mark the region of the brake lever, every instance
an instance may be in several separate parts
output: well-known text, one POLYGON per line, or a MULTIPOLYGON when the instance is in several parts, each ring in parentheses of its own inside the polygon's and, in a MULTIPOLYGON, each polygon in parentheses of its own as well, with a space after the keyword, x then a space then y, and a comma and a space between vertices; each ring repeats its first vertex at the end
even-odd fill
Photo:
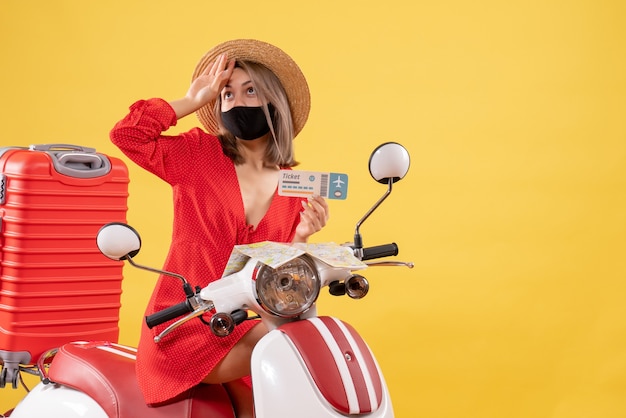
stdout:
POLYGON ((200 316, 214 308, 213 303, 209 302, 203 302, 198 305, 195 310, 171 324, 161 332, 161 333, 154 337, 154 342, 158 343, 167 335, 172 331, 190 320, 200 316))
POLYGON ((404 266, 411 269, 415 266, 413 262, 390 261, 376 261, 374 262, 365 262, 366 265, 371 266, 404 266))

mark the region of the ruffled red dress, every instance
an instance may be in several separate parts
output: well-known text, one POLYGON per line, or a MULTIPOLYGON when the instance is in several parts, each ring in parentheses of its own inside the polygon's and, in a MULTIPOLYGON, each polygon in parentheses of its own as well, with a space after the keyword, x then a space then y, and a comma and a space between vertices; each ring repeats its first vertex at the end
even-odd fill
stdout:
MULTIPOLYGON (((223 154, 218 138, 196 128, 180 135, 170 136, 161 134, 176 123, 176 116, 170 105, 162 99, 150 99, 136 102, 130 108, 130 113, 115 125, 110 134, 111 141, 132 161, 169 183, 173 191, 174 219, 171 245, 163 269, 181 274, 194 286, 203 287, 221 277, 234 245, 265 241, 291 242, 300 219, 301 199, 275 195, 265 216, 255 228, 247 224, 240 190, 233 162, 223 154)), ((231 336, 216 338, 206 326, 197 318, 181 327, 157 344, 152 340, 167 324, 150 329, 143 323, 136 362, 138 383, 148 404, 158 404, 173 398, 201 382, 216 365, 255 323, 249 321, 237 327, 231 336)), ((147 315, 181 302, 185 297, 179 280, 160 276, 146 310, 147 315)))

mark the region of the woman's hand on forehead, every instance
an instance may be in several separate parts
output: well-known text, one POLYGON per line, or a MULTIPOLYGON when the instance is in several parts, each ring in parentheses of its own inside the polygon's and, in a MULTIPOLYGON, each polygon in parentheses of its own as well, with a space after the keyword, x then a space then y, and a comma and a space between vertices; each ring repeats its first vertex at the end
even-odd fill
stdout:
POLYGON ((175 100, 169 102, 176 114, 177 120, 194 112, 217 99, 221 91, 231 77, 235 64, 234 60, 228 61, 226 54, 222 54, 197 77, 192 82, 187 92, 183 98, 175 100))
POLYGON ((218 58, 201 73, 192 83, 187 95, 195 101, 201 103, 201 107, 217 98, 224 87, 230 78, 232 74, 235 64, 234 60, 228 61, 227 54, 221 54, 218 58))

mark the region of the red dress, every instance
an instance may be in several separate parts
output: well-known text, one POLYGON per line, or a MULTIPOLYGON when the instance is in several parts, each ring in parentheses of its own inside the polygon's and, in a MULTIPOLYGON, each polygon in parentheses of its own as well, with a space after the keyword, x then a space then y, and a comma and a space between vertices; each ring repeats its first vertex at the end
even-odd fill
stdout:
MULTIPOLYGON (((247 224, 240 190, 233 162, 223 153, 218 139, 197 128, 176 136, 161 135, 163 131, 176 124, 176 116, 170 105, 161 99, 136 101, 130 108, 130 113, 114 126, 110 134, 112 142, 134 162, 169 183, 173 190, 174 222, 170 249, 163 269, 184 275, 192 286, 204 287, 209 283, 220 278, 234 245, 264 241, 291 242, 300 219, 301 199, 275 195, 267 212, 256 228, 247 224)), ((143 323, 137 354, 137 376, 139 385, 148 404, 164 402, 199 384, 234 345, 255 324, 250 320, 235 328, 233 334, 225 338, 216 338, 198 318, 181 327, 157 344, 152 338, 166 327, 167 323, 149 330, 143 323)), ((180 280, 160 276, 146 310, 147 315, 181 302, 184 298, 180 280)))

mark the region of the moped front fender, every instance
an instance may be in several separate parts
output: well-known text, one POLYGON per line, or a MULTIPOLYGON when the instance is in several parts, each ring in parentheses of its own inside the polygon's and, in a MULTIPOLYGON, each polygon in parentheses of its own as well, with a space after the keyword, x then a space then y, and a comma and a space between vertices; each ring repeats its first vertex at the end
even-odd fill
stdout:
POLYGON ((394 416, 387 387, 379 367, 371 351, 359 334, 348 324, 332 317, 318 317, 286 324, 270 332, 257 343, 252 355, 252 375, 256 417, 263 418, 282 416, 296 416, 304 418, 333 418, 354 415, 370 418, 389 418, 394 416))

